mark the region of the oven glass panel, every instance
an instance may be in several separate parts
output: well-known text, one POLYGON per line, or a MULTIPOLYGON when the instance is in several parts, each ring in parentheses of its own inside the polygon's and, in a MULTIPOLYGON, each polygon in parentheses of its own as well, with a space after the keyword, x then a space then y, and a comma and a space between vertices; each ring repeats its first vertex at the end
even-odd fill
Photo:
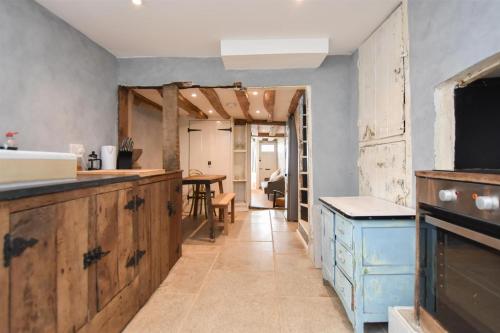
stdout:
POLYGON ((422 219, 420 231, 420 305, 436 319, 451 333, 460 332, 500 332, 500 251, 455 234, 427 223, 422 219))

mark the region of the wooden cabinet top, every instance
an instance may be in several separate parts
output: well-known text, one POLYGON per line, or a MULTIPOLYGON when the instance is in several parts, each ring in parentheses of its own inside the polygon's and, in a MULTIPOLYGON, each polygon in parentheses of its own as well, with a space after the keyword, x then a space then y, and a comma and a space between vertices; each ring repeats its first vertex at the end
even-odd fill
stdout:
POLYGON ((407 207, 401 206, 385 200, 367 196, 357 196, 353 197, 321 197, 319 200, 327 206, 339 212, 346 217, 353 219, 393 219, 397 218, 406 219, 415 217, 415 210, 407 207))

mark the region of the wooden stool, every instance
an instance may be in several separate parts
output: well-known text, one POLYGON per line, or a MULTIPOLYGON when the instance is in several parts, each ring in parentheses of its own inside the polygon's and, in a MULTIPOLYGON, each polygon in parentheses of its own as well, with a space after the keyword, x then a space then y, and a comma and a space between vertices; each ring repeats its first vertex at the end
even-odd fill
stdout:
POLYGON ((213 208, 219 208, 219 220, 224 221, 224 229, 223 234, 228 236, 228 220, 225 216, 225 212, 228 212, 229 204, 231 204, 231 223, 234 223, 235 215, 235 210, 234 206, 235 200, 235 193, 231 192, 223 193, 218 195, 212 200, 212 204, 213 208))

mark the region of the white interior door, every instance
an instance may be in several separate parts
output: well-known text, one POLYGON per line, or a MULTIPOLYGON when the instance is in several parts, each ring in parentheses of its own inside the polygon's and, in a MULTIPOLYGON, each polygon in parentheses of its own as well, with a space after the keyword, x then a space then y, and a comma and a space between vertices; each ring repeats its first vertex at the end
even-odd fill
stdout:
POLYGON ((189 169, 195 169, 200 171, 204 174, 209 174, 226 175, 227 179, 223 183, 225 191, 230 191, 232 163, 231 156, 231 131, 228 130, 232 127, 230 121, 190 121, 189 128, 189 169))
POLYGON ((261 141, 259 147, 259 172, 260 182, 264 181, 266 177, 269 178, 272 173, 277 169, 277 151, 276 142, 261 141))

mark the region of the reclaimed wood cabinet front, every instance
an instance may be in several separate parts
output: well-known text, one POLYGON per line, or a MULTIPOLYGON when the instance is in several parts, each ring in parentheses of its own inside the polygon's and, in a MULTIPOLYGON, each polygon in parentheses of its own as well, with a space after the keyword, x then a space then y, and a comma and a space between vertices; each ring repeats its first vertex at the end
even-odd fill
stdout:
POLYGON ((10 202, 0 202, 0 230, 2 234, 3 262, 0 268, 0 332, 119 332, 145 303, 167 275, 170 269, 180 256, 181 240, 180 220, 181 216, 181 194, 174 190, 181 180, 164 178, 152 182, 145 181, 137 186, 133 183, 112 187, 108 190, 88 190, 64 197, 28 198, 11 210, 10 202))

